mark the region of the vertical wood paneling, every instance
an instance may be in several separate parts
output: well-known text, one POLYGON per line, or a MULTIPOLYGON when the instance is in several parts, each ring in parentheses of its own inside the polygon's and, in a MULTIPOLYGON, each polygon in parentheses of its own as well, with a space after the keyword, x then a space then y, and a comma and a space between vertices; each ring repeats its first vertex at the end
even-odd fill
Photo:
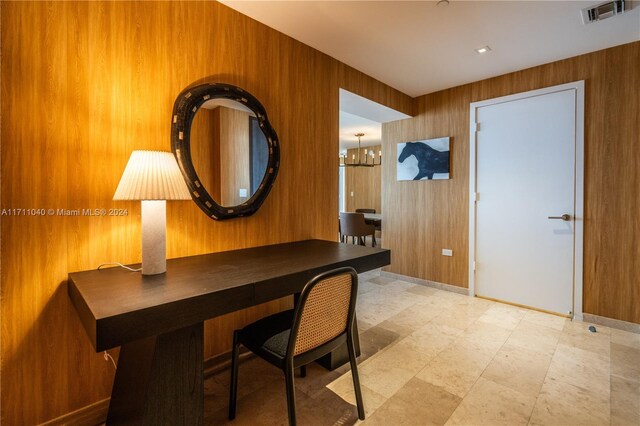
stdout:
POLYGON ((212 110, 203 108, 198 111, 193 120, 190 135, 190 148, 192 161, 199 180, 214 200, 221 200, 220 141, 220 108, 216 108, 212 110))
POLYGON ((584 312, 640 324, 640 261, 640 221, 636 217, 640 207, 639 189, 640 185, 640 96, 640 41, 422 96, 416 99, 416 118, 383 125, 383 145, 386 151, 395 152, 396 143, 416 139, 441 136, 452 136, 451 159, 452 163, 451 180, 434 182, 395 182, 395 158, 386 156, 383 168, 383 208, 385 212, 385 246, 393 251, 393 264, 386 269, 397 273, 467 287, 468 259, 468 185, 469 103, 585 79, 585 189, 584 248, 584 312), (441 248, 453 248, 454 256, 450 258, 439 255, 441 248))
POLYGON ((586 91, 585 172, 585 222, 584 311, 602 316, 640 323, 640 221, 637 216, 640 209, 640 97, 640 41, 632 44, 599 52, 590 58, 584 58, 572 73, 589 72, 586 91))
POLYGON ((249 113, 225 107, 218 107, 219 120, 220 168, 220 177, 221 194, 217 201, 224 206, 233 206, 241 204, 246 201, 249 197, 240 197, 239 192, 240 187, 246 189, 249 196, 250 184, 249 123, 249 113))
MULTIPOLYGON (((113 194, 132 149, 170 150, 170 116, 176 95, 188 85, 205 80, 235 84, 251 92, 263 103, 281 140, 282 165, 276 184, 262 208, 252 217, 219 222, 209 219, 191 201, 168 202, 167 221, 168 258, 310 238, 335 240, 338 178, 335 154, 338 150, 338 87, 355 86, 358 93, 391 106, 411 106, 410 98, 352 69, 345 73, 337 61, 216 2, 2 2, 1 9, 2 128, 1 133, 2 169, 1 208, 128 209, 128 216, 84 216, 2 217, 1 289, 2 337, 2 424, 37 424, 108 397, 113 379, 113 367, 94 352, 67 297, 66 280, 68 272, 94 268, 105 262, 133 263, 140 260, 140 202, 113 202, 113 194)), ((289 298, 208 321, 205 325, 205 358, 221 353, 230 348, 231 330, 264 315, 291 306, 289 298)))
POLYGON ((418 115, 414 118, 382 125, 384 153, 382 171, 383 176, 382 205, 385 215, 383 223, 384 235, 383 245, 393 251, 393 263, 387 269, 393 272, 463 287, 467 287, 468 229, 467 205, 468 201, 468 99, 472 90, 468 85, 416 99, 418 115), (451 164, 449 180, 414 181, 397 181, 397 143, 446 136, 450 136, 451 164), (442 248, 453 249, 454 257, 445 257, 441 255, 442 248))

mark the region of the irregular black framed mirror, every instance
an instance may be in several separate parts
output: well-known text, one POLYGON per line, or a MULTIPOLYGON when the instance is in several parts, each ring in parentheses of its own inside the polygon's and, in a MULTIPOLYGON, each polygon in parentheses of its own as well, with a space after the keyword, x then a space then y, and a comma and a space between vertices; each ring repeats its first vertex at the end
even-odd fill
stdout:
POLYGON ((280 158, 279 145, 276 133, 269 122, 264 106, 253 96, 239 87, 221 83, 206 83, 187 88, 177 96, 173 109, 171 135, 172 149, 195 203, 211 218, 218 220, 251 215, 257 211, 269 194, 278 173, 280 158))

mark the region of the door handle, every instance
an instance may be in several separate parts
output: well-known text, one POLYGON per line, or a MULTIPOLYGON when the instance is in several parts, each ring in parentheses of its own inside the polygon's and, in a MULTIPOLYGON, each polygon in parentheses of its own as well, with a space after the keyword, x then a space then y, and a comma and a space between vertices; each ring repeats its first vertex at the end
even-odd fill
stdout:
POLYGON ((563 214, 562 216, 549 216, 548 219, 557 219, 565 221, 570 221, 571 219, 571 215, 567 214, 563 214))

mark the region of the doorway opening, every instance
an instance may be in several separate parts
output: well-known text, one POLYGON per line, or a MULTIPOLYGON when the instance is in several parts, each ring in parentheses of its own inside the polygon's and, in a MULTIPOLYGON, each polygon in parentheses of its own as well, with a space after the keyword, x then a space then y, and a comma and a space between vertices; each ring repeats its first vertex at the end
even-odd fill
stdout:
MULTIPOLYGON (((377 245, 381 246, 383 224, 382 197, 382 159, 385 154, 382 143, 382 124, 388 122, 409 118, 410 116, 341 88, 339 94, 339 145, 338 160, 340 165, 339 170, 339 187, 338 191, 339 207, 339 212, 353 213, 359 210, 366 210, 364 214, 368 224, 373 224, 377 227, 376 234, 377 245)), ((373 242, 373 238, 367 237, 364 243, 370 246, 373 242)), ((396 152, 390 152, 391 156, 396 152)))

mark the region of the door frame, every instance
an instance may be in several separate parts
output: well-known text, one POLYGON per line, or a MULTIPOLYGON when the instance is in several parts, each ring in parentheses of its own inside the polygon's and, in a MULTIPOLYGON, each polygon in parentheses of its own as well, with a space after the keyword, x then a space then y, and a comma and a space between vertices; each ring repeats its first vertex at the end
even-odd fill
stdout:
POLYGON ((482 101, 470 103, 470 130, 469 199, 469 296, 474 297, 475 293, 476 212, 477 172, 477 137, 477 110, 482 107, 534 97, 563 91, 574 90, 576 97, 575 127, 574 208, 574 239, 573 249, 574 255, 573 278, 573 318, 583 320, 583 262, 584 220, 584 93, 585 87, 584 80, 574 82, 525 92, 482 101))

